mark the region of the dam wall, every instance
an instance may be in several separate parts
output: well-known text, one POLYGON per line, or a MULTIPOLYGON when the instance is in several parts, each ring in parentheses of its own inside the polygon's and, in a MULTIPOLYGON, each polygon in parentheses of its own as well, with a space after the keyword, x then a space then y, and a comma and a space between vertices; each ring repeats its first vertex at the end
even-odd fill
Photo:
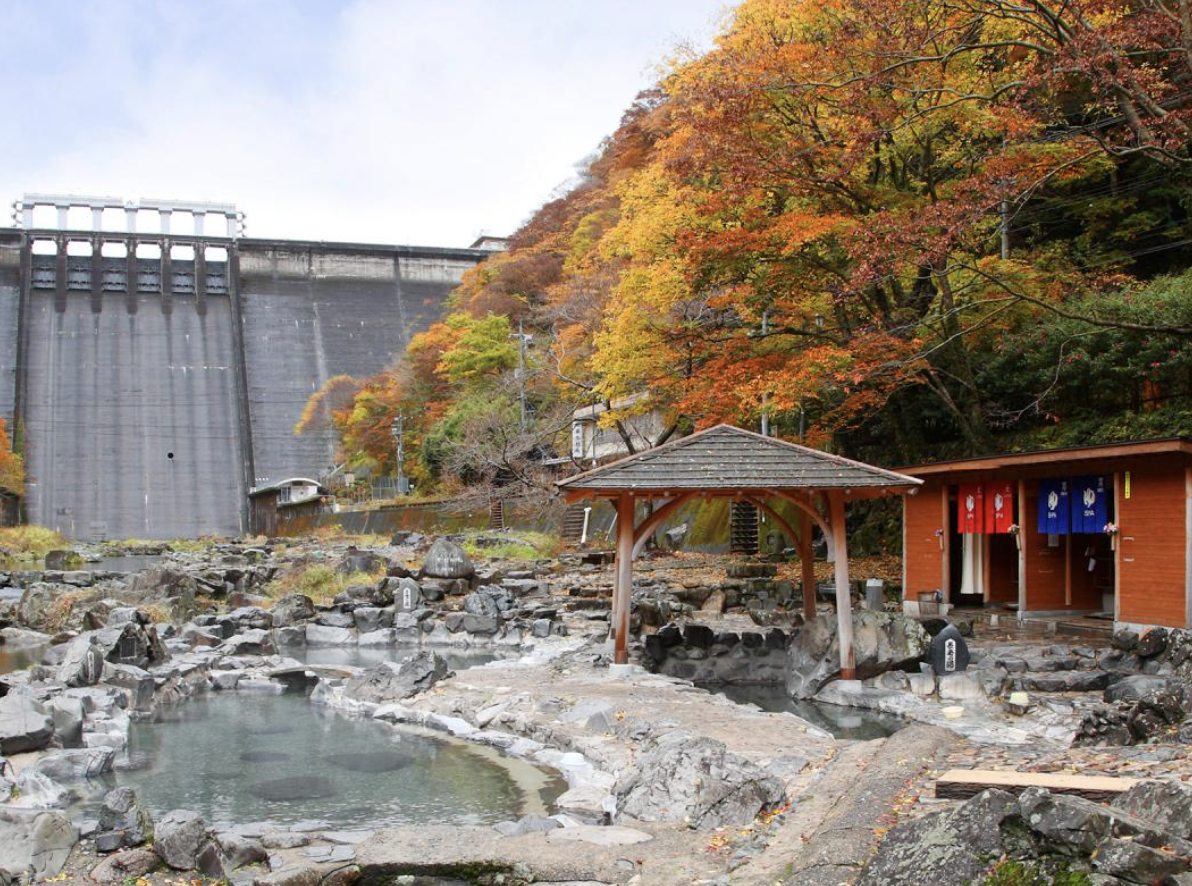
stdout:
POLYGON ((235 535, 247 529, 247 492, 293 476, 319 477, 335 462, 330 433, 293 434, 309 396, 334 375, 369 376, 386 367, 412 335, 437 319, 463 272, 487 256, 481 251, 155 234, 103 234, 14 229, 0 232, 0 415, 21 427, 27 477, 25 503, 28 520, 81 540, 235 535))

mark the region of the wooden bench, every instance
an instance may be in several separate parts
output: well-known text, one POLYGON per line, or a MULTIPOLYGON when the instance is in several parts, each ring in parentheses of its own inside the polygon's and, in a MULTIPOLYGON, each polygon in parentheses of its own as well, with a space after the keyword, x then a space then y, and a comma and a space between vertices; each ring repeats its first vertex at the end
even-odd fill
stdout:
POLYGON ((1054 793, 1076 795, 1092 800, 1109 801, 1139 783, 1138 779, 1101 776, 1085 776, 1062 773, 1043 773, 985 770, 965 770, 953 769, 943 774, 936 780, 935 797, 945 799, 968 799, 987 789, 997 789, 1016 794, 1030 787, 1041 787, 1054 793))

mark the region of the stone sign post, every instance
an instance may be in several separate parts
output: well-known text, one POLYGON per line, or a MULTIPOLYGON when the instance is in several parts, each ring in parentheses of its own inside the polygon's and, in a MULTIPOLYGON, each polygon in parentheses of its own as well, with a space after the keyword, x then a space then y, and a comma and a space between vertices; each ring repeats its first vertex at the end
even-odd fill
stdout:
POLYGON ((930 656, 932 665, 936 675, 943 675, 962 672, 966 670, 970 660, 970 654, 966 644, 958 629, 954 625, 948 624, 932 641, 930 656))

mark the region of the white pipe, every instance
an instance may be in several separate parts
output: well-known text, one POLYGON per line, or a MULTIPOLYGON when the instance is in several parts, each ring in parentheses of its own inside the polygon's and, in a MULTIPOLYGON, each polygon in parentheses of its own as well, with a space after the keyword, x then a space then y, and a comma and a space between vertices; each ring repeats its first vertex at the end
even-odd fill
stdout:
POLYGON ((588 533, 590 515, 592 508, 588 506, 584 508, 584 515, 580 543, 581 545, 586 544, 588 533))

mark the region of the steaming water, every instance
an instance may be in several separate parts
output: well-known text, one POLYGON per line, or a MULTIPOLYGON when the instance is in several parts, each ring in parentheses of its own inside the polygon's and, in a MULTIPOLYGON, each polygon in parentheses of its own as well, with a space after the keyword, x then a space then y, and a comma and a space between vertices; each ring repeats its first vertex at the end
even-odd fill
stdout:
POLYGON ((126 761, 114 780, 131 786, 156 816, 180 808, 198 811, 210 822, 291 824, 315 819, 337 829, 416 823, 488 824, 534 812, 543 814, 566 786, 543 770, 490 749, 420 730, 386 725, 312 705, 302 694, 258 695, 214 693, 185 702, 156 723, 134 723, 126 761))

